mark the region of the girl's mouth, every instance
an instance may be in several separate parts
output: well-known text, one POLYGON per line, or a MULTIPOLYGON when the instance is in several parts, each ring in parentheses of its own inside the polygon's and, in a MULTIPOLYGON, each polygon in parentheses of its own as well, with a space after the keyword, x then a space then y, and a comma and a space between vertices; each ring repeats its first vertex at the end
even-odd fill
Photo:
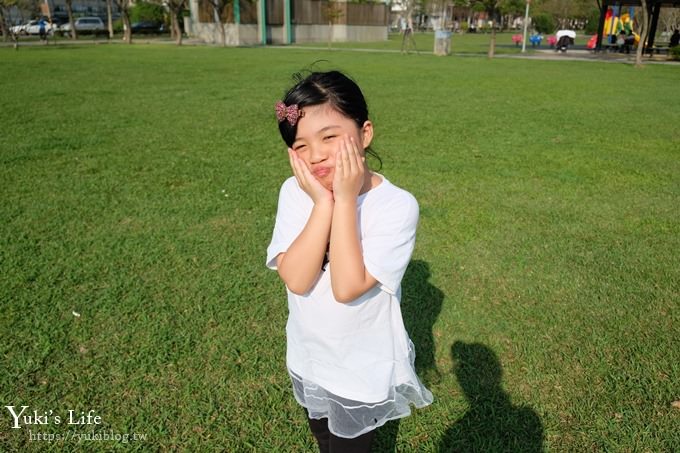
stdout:
POLYGON ((312 172, 319 178, 322 178, 326 176, 330 173, 331 169, 327 167, 320 167, 316 169, 312 172))

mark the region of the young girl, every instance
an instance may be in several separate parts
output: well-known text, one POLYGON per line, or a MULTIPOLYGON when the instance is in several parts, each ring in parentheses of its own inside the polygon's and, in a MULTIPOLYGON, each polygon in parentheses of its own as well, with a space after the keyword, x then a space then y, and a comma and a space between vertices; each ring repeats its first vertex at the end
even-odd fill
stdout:
POLYGON ((281 187, 273 238, 267 250, 267 266, 277 270, 287 288, 289 315, 287 326, 287 365, 296 399, 308 411, 310 427, 322 452, 369 451, 375 429, 390 420, 409 416, 411 403, 420 408, 432 403, 432 395, 420 382, 414 370, 414 348, 405 330, 400 309, 400 284, 413 250, 419 212, 417 202, 411 194, 393 185, 383 176, 369 170, 365 162, 365 153, 372 140, 374 131, 362 92, 354 82, 340 72, 312 73, 297 83, 275 106, 280 132, 288 148, 289 161, 294 175, 286 180, 281 187))

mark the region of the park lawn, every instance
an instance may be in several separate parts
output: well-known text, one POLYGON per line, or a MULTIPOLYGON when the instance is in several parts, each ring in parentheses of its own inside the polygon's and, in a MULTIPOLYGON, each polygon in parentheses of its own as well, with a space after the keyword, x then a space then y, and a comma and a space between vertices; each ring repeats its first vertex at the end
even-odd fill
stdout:
MULTIPOLYGON (((489 48, 491 33, 453 33, 451 39, 451 52, 455 55, 487 55, 489 48)), ((331 44, 331 49, 351 49, 380 50, 394 52, 401 52, 403 38, 400 33, 389 33, 387 41, 367 42, 348 42, 331 44)), ((496 38, 495 54, 521 54, 521 45, 517 45, 512 42, 512 35, 521 34, 521 30, 502 32, 497 33, 496 38)), ((434 46, 434 32, 416 32, 414 38, 416 51, 422 53, 432 53, 434 46)), ((545 38, 541 45, 534 48, 527 42, 526 52, 533 53, 537 50, 546 50, 550 49, 545 38)), ((575 41, 575 45, 580 48, 584 48, 589 36, 578 34, 575 41)), ((302 47, 327 47, 328 43, 320 42, 314 43, 303 43, 294 45, 302 47)), ((404 49, 414 53, 414 48, 404 45, 404 49)))
POLYGON ((138 450, 315 451, 302 411, 294 401, 285 368, 286 295, 276 273, 264 268, 265 252, 272 230, 279 186, 290 173, 272 110, 296 70, 342 68, 358 80, 368 99, 384 176, 415 194, 421 209, 417 246, 403 282, 402 313, 417 350, 417 369, 435 396, 435 404, 379 431, 377 451, 496 451, 500 449, 566 451, 678 451, 680 411, 670 405, 680 398, 679 298, 680 190, 678 67, 649 65, 641 70, 622 64, 422 56, 418 59, 396 54, 287 49, 101 45, 0 49, 3 63, 0 155, 2 190, 0 241, 1 346, 0 401, 51 416, 48 424, 12 429, 8 411, 4 411, 0 450, 24 451, 134 448, 138 450), (138 442, 76 441, 72 435, 93 432, 147 436, 138 442), (100 415, 102 425, 66 425, 68 410, 100 415), (36 433, 57 435, 53 441, 30 440, 36 433))

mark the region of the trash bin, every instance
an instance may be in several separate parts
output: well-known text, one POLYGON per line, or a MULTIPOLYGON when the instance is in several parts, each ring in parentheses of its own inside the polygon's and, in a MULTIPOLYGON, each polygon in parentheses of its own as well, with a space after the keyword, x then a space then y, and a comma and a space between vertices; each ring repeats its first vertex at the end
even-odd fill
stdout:
POLYGON ((444 30, 436 30, 435 33, 434 50, 434 54, 440 56, 446 56, 450 55, 451 51, 451 38, 452 32, 444 30))

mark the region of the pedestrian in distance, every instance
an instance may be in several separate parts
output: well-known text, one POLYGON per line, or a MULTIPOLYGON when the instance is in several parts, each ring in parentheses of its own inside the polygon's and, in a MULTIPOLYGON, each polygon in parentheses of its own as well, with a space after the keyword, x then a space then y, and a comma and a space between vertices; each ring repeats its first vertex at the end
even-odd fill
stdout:
POLYGON ((39 28, 39 34, 40 40, 46 44, 47 44, 47 34, 46 27, 47 23, 44 17, 41 17, 38 22, 39 28))
POLYGON ((409 15, 408 19, 402 16, 400 20, 400 24, 402 36, 401 53, 409 53, 411 46, 418 54, 418 52, 414 36, 413 23, 412 19, 409 15))
POLYGON ((669 43, 669 47, 672 48, 677 46, 680 45, 680 31, 677 29, 675 29, 674 32, 671 37, 669 43))

